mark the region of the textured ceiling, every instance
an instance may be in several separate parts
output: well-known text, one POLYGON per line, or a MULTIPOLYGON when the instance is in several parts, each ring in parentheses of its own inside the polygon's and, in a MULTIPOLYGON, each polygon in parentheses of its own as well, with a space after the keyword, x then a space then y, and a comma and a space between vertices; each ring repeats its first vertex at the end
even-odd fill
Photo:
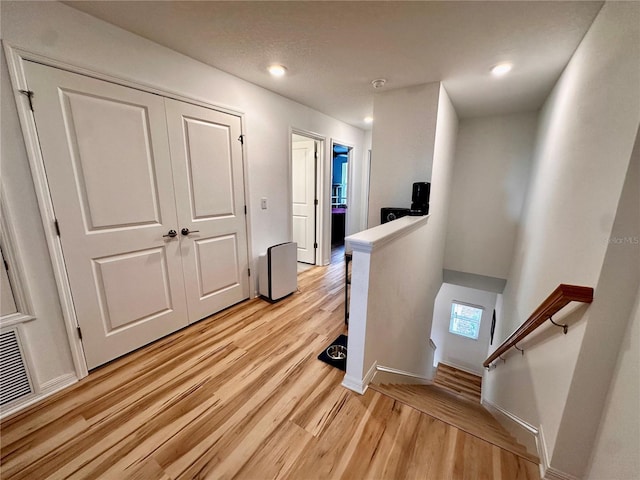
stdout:
POLYGON ((377 78, 387 78, 386 90, 443 80, 459 116, 466 117, 535 110, 540 107, 600 9, 602 2, 575 1, 469 2, 448 1, 442 2, 295 2, 141 1, 74 1, 67 4, 151 40, 361 128, 371 128, 363 123, 363 117, 372 114, 374 90, 370 82, 377 78), (498 80, 490 77, 489 68, 504 59, 515 63, 512 73, 498 80), (280 63, 288 67, 288 75, 280 79, 271 78, 265 69, 271 63, 280 63))

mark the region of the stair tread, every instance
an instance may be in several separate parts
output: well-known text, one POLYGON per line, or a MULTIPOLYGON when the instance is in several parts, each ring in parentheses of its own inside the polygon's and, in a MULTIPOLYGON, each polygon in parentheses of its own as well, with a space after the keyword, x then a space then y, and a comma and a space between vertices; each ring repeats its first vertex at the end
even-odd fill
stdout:
POLYGON ((531 461, 538 462, 538 458, 530 453, 497 421, 493 415, 477 402, 448 389, 435 385, 392 384, 378 385, 371 384, 370 388, 382 393, 468 433, 491 443, 531 461))
POLYGON ((473 400, 479 402, 481 398, 481 393, 482 377, 439 362, 434 380, 434 384, 450 390, 473 400))
POLYGON ((461 381, 472 384, 481 385, 482 381, 482 377, 475 377, 465 376, 450 372, 446 371, 441 371, 437 373, 440 377, 454 379, 461 381))

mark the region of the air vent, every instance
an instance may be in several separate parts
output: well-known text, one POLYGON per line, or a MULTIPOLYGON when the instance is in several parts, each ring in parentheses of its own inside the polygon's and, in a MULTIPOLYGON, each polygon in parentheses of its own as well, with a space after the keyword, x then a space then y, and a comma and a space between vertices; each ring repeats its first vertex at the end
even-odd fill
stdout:
POLYGON ((33 393, 31 382, 26 366, 22 347, 16 330, 14 329, 0 333, 0 405, 5 405, 33 393))

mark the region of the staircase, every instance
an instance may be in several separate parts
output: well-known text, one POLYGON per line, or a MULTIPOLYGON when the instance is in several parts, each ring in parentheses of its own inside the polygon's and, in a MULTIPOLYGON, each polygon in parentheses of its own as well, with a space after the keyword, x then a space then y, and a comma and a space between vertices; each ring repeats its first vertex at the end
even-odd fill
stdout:
POLYGON ((482 378, 448 365, 439 363, 433 385, 421 385, 401 383, 385 384, 371 383, 370 388, 377 391, 426 414, 532 462, 539 463, 538 457, 528 452, 526 448, 517 441, 480 403, 480 397, 482 378))
POLYGON ((451 391, 470 400, 480 403, 481 399, 481 395, 482 377, 467 372, 446 364, 439 363, 437 369, 435 378, 433 383, 438 386, 451 391))

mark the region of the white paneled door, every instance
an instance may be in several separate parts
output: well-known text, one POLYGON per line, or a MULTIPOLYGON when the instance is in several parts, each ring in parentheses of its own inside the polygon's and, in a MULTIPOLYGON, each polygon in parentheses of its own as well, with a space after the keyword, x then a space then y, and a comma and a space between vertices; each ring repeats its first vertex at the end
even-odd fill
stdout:
MULTIPOLYGON (((206 210, 205 217, 215 211, 206 194, 194 189, 193 182, 187 187, 178 184, 174 174, 184 169, 184 156, 172 161, 169 140, 167 117, 164 97, 26 61, 25 70, 30 90, 34 92, 34 115, 55 213, 61 230, 60 238, 77 318, 82 331, 82 340, 88 367, 93 368, 161 337, 205 316, 184 285, 199 282, 211 293, 247 279, 228 264, 233 249, 243 251, 246 259, 246 235, 242 237, 243 244, 226 245, 225 257, 221 260, 220 250, 206 249, 198 258, 200 269, 185 268, 184 254, 196 248, 197 238, 181 234, 182 227, 197 231, 198 225, 181 215, 193 205, 206 210), (185 197, 185 190, 197 193, 185 197), (181 202, 191 202, 186 208, 181 202)), ((197 154, 189 159, 201 165, 190 168, 190 175, 205 176, 212 170, 194 172, 198 168, 206 170, 204 149, 219 147, 219 138, 209 141, 206 134, 194 136, 197 154)), ((210 314, 249 296, 228 298, 228 305, 217 304, 210 314)), ((211 188, 215 189, 219 181, 211 178, 211 188)), ((214 159, 219 153, 213 150, 209 156, 214 159)), ((212 240, 207 232, 201 239, 212 240)), ((229 188, 224 180, 222 189, 229 188)))
POLYGON ((180 226, 181 247, 188 307, 191 319, 197 320, 249 297, 248 265, 242 156, 240 140, 241 130, 240 118, 235 116, 166 98, 166 106, 170 145, 173 168, 176 201, 180 226))
POLYGON ((293 240, 298 246, 297 258, 299 262, 315 264, 315 189, 316 179, 315 140, 294 142, 292 148, 292 186, 293 240))

